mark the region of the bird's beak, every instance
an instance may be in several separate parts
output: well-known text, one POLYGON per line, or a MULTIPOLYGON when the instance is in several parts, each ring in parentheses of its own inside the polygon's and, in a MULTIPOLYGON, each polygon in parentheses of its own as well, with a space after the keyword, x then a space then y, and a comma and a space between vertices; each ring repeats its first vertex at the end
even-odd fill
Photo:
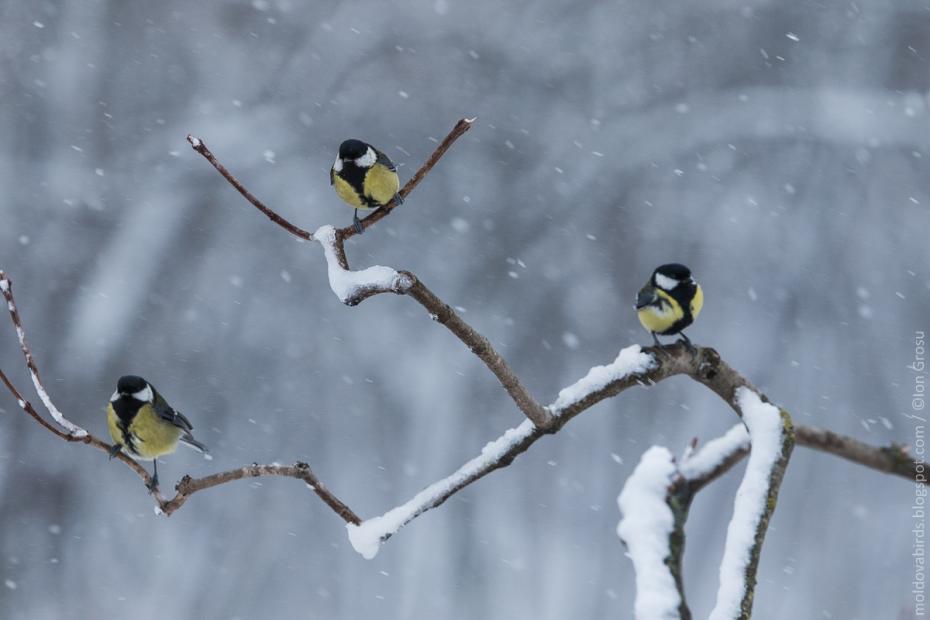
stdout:
POLYGON ((639 292, 636 299, 636 308, 639 309, 653 304, 659 299, 655 289, 652 285, 646 284, 639 292))

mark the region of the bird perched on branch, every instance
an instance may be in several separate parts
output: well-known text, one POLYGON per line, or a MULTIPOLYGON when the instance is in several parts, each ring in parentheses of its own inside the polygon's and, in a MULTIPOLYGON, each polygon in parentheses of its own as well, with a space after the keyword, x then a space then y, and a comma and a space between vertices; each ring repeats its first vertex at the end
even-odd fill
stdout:
POLYGON ((175 411, 155 389, 151 384, 140 376, 126 375, 118 380, 117 388, 111 397, 107 407, 108 429, 115 444, 109 453, 113 459, 122 449, 133 458, 153 460, 153 477, 149 488, 154 491, 158 487, 157 457, 174 452, 180 441, 204 453, 208 452, 207 447, 191 435, 192 425, 185 416, 175 411))
POLYGON ((640 323, 652 334, 656 346, 662 346, 656 335, 670 335, 679 334, 686 347, 693 352, 694 347, 682 330, 691 325, 701 311, 703 303, 703 292, 700 286, 694 279, 689 268, 679 263, 663 264, 655 269, 649 280, 638 293, 635 305, 640 323))
POLYGON ((400 186, 395 164, 383 153, 371 145, 356 139, 349 139, 342 143, 330 173, 331 184, 340 198, 355 210, 353 222, 357 233, 363 232, 358 215, 358 209, 373 209, 387 205, 393 198, 399 205, 404 201, 398 192, 400 186))

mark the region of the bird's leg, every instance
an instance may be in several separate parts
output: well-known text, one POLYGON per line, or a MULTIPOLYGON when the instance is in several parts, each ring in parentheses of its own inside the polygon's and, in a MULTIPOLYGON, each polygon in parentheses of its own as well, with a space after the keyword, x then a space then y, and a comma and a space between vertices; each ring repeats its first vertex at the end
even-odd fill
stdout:
POLYGON ((659 340, 657 336, 656 332, 651 332, 655 345, 655 347, 658 349, 657 354, 664 357, 670 357, 670 354, 665 350, 665 346, 659 340))
POLYGON ((117 456, 121 451, 121 446, 118 444, 114 444, 110 449, 108 452, 109 456, 110 461, 111 460, 117 456))
POLYGON ((395 194, 394 198, 395 206, 401 205, 404 203, 404 199, 399 192, 395 194))
POLYGON ((697 354, 697 350, 688 337, 682 332, 680 332, 681 340, 687 350, 691 353, 692 357, 695 357, 697 354))
POLYGON ((147 486, 148 490, 153 493, 157 491, 158 487, 157 461, 158 459, 153 459, 153 474, 152 478, 150 482, 147 486))
POLYGON ((356 233, 361 234, 365 231, 362 226, 361 221, 358 216, 358 209, 355 209, 353 218, 353 222, 356 233))

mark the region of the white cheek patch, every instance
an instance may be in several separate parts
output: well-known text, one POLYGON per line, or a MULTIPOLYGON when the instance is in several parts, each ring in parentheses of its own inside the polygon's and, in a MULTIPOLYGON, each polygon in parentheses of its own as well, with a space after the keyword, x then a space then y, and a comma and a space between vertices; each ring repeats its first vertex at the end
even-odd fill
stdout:
POLYGON ((118 391, 114 391, 110 398, 110 402, 114 402, 118 400, 120 397, 120 395, 118 391))
POLYGON ((655 284, 660 288, 664 290, 673 290, 680 282, 680 281, 666 276, 656 272, 655 276, 655 284))
POLYGON ((337 156, 334 163, 332 168, 334 172, 338 173, 342 171, 343 167, 343 163, 342 159, 338 156, 337 156))
POLYGON ((375 163, 377 158, 374 150, 369 146, 367 150, 363 156, 356 159, 355 162, 358 167, 365 168, 369 168, 375 163))
POLYGON ((143 402, 152 402, 153 398, 153 394, 150 386, 146 385, 144 389, 139 391, 132 394, 132 398, 138 401, 143 402))

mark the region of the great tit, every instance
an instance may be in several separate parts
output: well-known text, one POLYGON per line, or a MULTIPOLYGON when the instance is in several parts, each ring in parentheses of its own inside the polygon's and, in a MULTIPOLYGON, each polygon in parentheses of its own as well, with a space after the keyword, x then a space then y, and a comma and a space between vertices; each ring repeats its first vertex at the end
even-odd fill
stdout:
POLYGON ((649 280, 638 293, 635 305, 640 323, 652 334, 656 346, 662 346, 656 335, 670 335, 679 334, 688 349, 694 351, 692 343, 682 331, 696 319, 703 306, 703 292, 699 284, 693 279, 690 269, 682 264, 671 263, 662 265, 655 269, 649 280))
POLYGON ((358 209, 373 209, 387 205, 393 198, 398 205, 404 201, 398 192, 400 186, 395 164, 383 153, 371 145, 356 139, 350 139, 343 142, 330 172, 330 180, 338 196, 346 203, 355 209, 353 221, 356 231, 362 233, 362 229, 358 215, 358 209))
POLYGON ((208 452, 207 447, 191 435, 192 425, 186 417, 172 408, 150 383, 138 376, 128 375, 119 378, 116 391, 112 395, 107 407, 108 430, 115 444, 110 452, 111 458, 124 449, 133 458, 153 460, 153 474, 150 491, 158 487, 157 457, 174 452, 180 441, 204 453, 208 452))

